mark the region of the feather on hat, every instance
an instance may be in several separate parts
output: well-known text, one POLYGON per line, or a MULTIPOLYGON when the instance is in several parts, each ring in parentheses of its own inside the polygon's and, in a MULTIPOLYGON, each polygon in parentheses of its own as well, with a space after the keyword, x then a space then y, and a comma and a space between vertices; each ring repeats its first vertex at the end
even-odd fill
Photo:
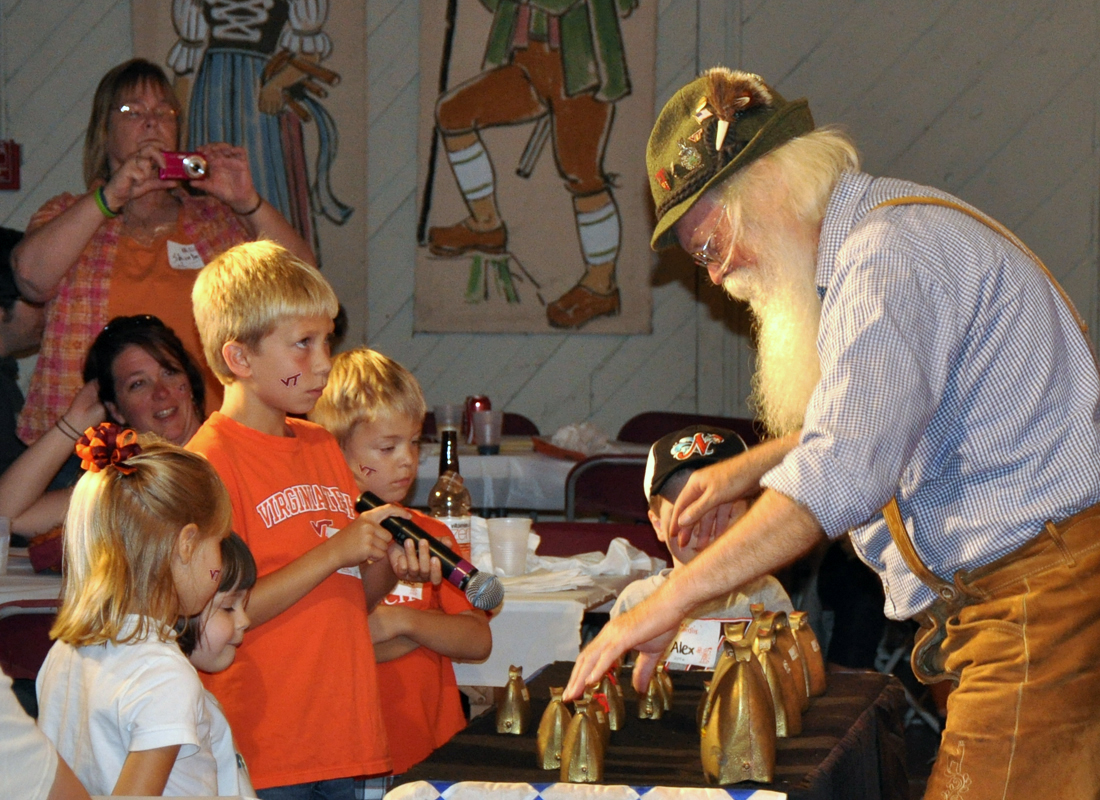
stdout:
POLYGON ((806 100, 787 101, 755 74, 715 66, 682 89, 665 105, 655 125, 647 147, 647 165, 658 221, 651 243, 654 249, 662 249, 676 243, 672 227, 707 189, 733 172, 793 138, 813 130, 813 121, 806 100))

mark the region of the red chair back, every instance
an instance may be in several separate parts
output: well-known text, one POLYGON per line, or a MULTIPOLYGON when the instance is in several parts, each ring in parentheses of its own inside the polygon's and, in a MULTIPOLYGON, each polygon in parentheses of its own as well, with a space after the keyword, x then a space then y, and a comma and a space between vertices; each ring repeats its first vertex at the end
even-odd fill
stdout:
POLYGON ((538 554, 542 556, 569 556, 592 551, 606 552, 611 541, 619 536, 625 538, 634 546, 650 555, 671 562, 668 550, 657 538, 656 534, 650 525, 624 524, 592 522, 536 522, 532 528, 541 538, 538 554))
POLYGON ((613 518, 635 523, 648 523, 648 505, 644 497, 643 484, 647 455, 594 455, 577 463, 567 475, 565 490, 565 518, 571 521, 579 517, 597 516, 605 522, 613 518))
POLYGON ((34 680, 52 644, 48 634, 57 616, 52 611, 47 613, 20 613, 0 619, 0 668, 12 678, 34 680))

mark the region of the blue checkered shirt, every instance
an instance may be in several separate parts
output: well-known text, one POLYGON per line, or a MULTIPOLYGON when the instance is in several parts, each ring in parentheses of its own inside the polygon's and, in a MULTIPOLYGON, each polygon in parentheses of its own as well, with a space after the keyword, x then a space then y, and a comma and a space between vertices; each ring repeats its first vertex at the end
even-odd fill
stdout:
POLYGON ((942 207, 907 205, 871 210, 887 199, 909 195, 952 196, 903 181, 847 172, 831 195, 821 234, 816 277, 823 304, 817 345, 823 376, 809 403, 799 444, 762 482, 807 506, 831 538, 850 530, 857 552, 884 580, 887 616, 904 619, 928 606, 935 597, 906 567, 879 511, 896 492, 904 521, 924 563, 941 578, 991 562, 1037 535, 1046 520, 1060 520, 1100 500, 1100 380, 1087 344, 1070 312, 1032 260, 1001 236, 958 211, 942 207))

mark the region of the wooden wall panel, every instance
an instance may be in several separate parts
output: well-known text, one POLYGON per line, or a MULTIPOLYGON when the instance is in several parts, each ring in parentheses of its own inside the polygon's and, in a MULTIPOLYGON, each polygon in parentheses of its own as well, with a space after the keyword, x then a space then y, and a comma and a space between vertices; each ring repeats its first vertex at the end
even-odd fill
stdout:
POLYGON ((23 144, 22 185, 20 192, 0 192, 0 224, 22 229, 36 209, 49 198, 61 192, 80 192, 83 188, 81 160, 84 134, 97 81, 111 66, 131 56, 129 0, 60 0, 51 3, 32 0, 5 0, 0 7, 3 46, 0 58, 2 62, 4 135, 23 144))

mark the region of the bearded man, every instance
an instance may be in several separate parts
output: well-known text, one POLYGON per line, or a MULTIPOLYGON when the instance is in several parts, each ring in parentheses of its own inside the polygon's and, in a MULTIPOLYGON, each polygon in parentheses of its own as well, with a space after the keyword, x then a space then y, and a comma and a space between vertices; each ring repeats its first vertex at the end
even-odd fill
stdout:
POLYGON ((630 647, 640 651, 634 687, 644 689, 655 662, 689 608, 772 571, 847 530, 861 559, 883 579, 886 615, 923 621, 912 662, 922 680, 957 680, 927 798, 1094 797, 1100 782, 1100 382, 1090 343, 1071 304, 1027 248, 982 213, 935 189, 861 173, 855 148, 837 131, 815 130, 806 100, 787 102, 757 76, 718 68, 685 86, 662 110, 650 139, 647 156, 658 221, 652 244, 657 250, 678 243, 733 296, 748 301, 759 324, 759 366, 754 395, 774 438, 735 458, 694 473, 672 511, 682 540, 722 533, 715 542, 646 601, 611 622, 579 657, 565 697, 575 698, 630 647), (759 499, 723 533, 711 530, 731 505, 763 489, 759 499))

